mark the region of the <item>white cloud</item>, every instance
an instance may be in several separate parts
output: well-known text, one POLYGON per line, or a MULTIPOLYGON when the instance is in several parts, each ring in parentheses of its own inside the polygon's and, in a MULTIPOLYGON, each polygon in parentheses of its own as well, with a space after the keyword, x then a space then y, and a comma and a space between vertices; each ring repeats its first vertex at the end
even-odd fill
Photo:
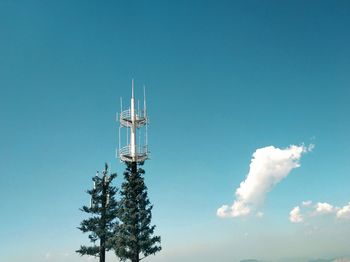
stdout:
POLYGON ((228 216, 227 213, 228 209, 229 211, 229 207, 228 205, 224 205, 218 209, 217 212, 217 216, 222 217, 226 217, 228 216))
POLYGON ((283 179, 288 176, 291 171, 292 170, 300 166, 299 162, 302 154, 312 150, 313 145, 306 147, 302 145, 300 146, 292 145, 282 150, 273 146, 264 147, 256 150, 253 155, 251 160, 249 172, 245 180, 241 182, 239 188, 237 188, 235 193, 236 198, 231 207, 224 205, 217 210, 217 215, 220 217, 236 217, 248 215, 252 210, 255 207, 263 201, 267 193, 277 184, 283 179))
POLYGON ((319 214, 326 214, 333 213, 335 210, 335 208, 331 205, 325 202, 323 203, 321 203, 320 202, 316 204, 315 208, 315 212, 319 214))
POLYGON ((301 207, 297 206, 293 208, 290 213, 290 217, 289 218, 292 223, 299 223, 303 222, 303 216, 301 215, 300 208, 301 207))
POLYGON ((304 206, 309 206, 313 203, 312 202, 311 200, 306 200, 308 201, 303 201, 302 204, 304 206))
POLYGON ((350 219, 350 203, 349 201, 348 205, 346 205, 338 210, 336 214, 337 218, 343 219, 347 218, 345 219, 350 219))
POLYGON ((342 207, 337 207, 325 202, 319 202, 315 205, 311 205, 311 201, 303 201, 302 204, 304 211, 302 215, 302 209, 298 206, 293 208, 290 213, 290 217, 289 218, 291 222, 295 223, 302 222, 310 218, 327 214, 331 214, 336 215, 336 218, 341 219, 350 219, 350 202, 346 205, 342 207), (307 202, 308 202, 307 205, 303 204, 307 202))

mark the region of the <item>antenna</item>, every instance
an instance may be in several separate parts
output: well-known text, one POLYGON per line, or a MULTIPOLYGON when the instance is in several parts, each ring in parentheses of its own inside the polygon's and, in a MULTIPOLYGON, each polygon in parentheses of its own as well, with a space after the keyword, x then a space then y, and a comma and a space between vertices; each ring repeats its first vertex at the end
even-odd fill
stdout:
POLYGON ((144 118, 146 119, 145 130, 145 141, 146 151, 148 151, 148 122, 149 124, 147 115, 146 98, 146 88, 144 84, 143 88, 144 94, 144 118))
POLYGON ((148 150, 148 123, 146 123, 145 128, 145 132, 146 130, 145 135, 145 144, 147 152, 148 150))
MULTIPOLYGON (((141 142, 141 131, 138 132, 139 135, 138 140, 140 144, 141 142)), ((141 152, 142 150, 141 146, 139 144, 138 148, 138 152, 141 152)))
POLYGON ((129 145, 129 129, 126 129, 126 137, 127 145, 129 145))
POLYGON ((145 86, 144 89, 144 110, 140 112, 140 102, 141 101, 137 100, 137 108, 135 108, 135 94, 134 79, 132 79, 130 107, 129 106, 127 110, 123 110, 122 99, 121 102, 121 110, 119 116, 119 121, 120 125, 119 130, 119 135, 118 139, 119 143, 118 150, 118 154, 120 161, 124 162, 135 163, 139 163, 143 162, 149 158, 147 135, 147 131, 148 119, 146 108, 146 103, 145 86), (141 135, 146 134, 145 139, 141 139, 141 135), (122 141, 126 141, 126 145, 122 145, 122 141), (127 132, 121 132, 125 128, 127 132))
POLYGON ((122 97, 120 97, 120 113, 121 115, 123 111, 122 108, 122 97))
POLYGON ((132 98, 134 98, 134 79, 132 79, 132 98))
POLYGON ((143 89, 144 93, 144 117, 146 118, 147 115, 146 110, 146 89, 145 84, 143 87, 144 91, 143 89))
POLYGON ((121 124, 119 127, 118 137, 119 135, 118 149, 117 156, 118 158, 118 152, 120 151, 121 147, 121 124))
POLYGON ((137 112, 136 117, 140 114, 140 102, 138 99, 138 108, 137 112))

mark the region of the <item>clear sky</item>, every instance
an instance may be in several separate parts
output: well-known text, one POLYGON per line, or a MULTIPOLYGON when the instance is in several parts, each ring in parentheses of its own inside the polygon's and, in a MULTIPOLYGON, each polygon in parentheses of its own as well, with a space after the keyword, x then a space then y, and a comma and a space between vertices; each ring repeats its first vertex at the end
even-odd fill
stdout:
MULTIPOLYGON (((0 0, 0 207, 0 262, 87 261, 73 253, 80 245, 87 242, 87 237, 76 228, 84 217, 79 208, 90 201, 85 190, 91 187, 91 178, 106 160, 119 175, 118 184, 122 181, 123 166, 115 157, 118 125, 115 121, 121 95, 125 101, 130 97, 131 78, 135 79, 135 94, 142 98, 142 84, 146 85, 150 118, 149 139, 152 159, 144 165, 150 200, 154 204, 153 220, 162 239, 163 250, 157 255, 144 260, 149 262, 238 261, 245 258, 278 259, 287 257, 328 258, 349 256, 350 219, 337 217, 350 201, 350 120, 350 1, 252 1, 20 1, 0 0), (217 215, 217 208, 238 201, 236 191, 249 173, 261 178, 261 173, 255 173, 249 168, 254 152, 267 152, 273 149, 287 150, 291 144, 306 150, 296 161, 300 166, 286 172, 282 180, 273 180, 271 186, 266 187, 255 210, 262 213, 222 218, 217 215), (293 224, 289 213, 297 206, 303 217, 295 210, 293 224)), ((110 261, 117 261, 112 253, 110 261)))

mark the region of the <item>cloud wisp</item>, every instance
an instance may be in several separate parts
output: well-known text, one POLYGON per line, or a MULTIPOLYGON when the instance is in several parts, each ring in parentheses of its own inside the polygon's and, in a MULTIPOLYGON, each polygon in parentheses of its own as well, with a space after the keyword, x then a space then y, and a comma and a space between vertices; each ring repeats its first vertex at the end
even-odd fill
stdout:
POLYGON ((304 204, 306 201, 303 201, 302 204, 304 211, 304 213, 302 213, 302 208, 299 206, 294 207, 291 211, 290 213, 289 220, 293 223, 300 223, 305 222, 305 220, 316 216, 320 216, 331 215, 335 216, 338 220, 345 219, 350 219, 350 202, 342 207, 337 207, 325 202, 319 202, 313 205, 311 201, 307 201, 308 202, 308 206, 304 204), (297 217, 301 218, 299 219, 295 218, 297 217))
POLYGON ((294 223, 300 223, 304 221, 302 220, 304 220, 299 206, 297 206, 293 208, 290 213, 290 221, 294 223))
POLYGON ((315 209, 315 213, 318 214, 329 214, 334 212, 335 210, 335 208, 331 205, 325 202, 323 203, 321 203, 320 202, 316 204, 315 209))
POLYGON ((231 206, 227 205, 221 206, 217 211, 217 215, 220 217, 236 217, 245 216, 251 213, 257 206, 263 202, 267 193, 283 179, 288 176, 293 169, 300 167, 300 161, 302 154, 312 150, 313 144, 308 147, 302 146, 292 145, 284 149, 277 148, 273 146, 270 146, 258 149, 254 152, 251 160, 249 172, 245 180, 241 182, 239 187, 236 189, 235 194, 236 198, 231 206))
POLYGON ((346 205, 339 209, 336 214, 337 218, 344 219, 350 219, 350 203, 349 201, 348 205, 346 205))

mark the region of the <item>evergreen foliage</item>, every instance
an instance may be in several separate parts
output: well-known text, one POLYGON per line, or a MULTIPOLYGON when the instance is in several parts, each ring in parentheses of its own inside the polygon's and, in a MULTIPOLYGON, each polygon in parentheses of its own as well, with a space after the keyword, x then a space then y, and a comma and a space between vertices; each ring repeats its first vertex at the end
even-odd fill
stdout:
POLYGON ((130 260, 133 262, 138 262, 144 258, 161 250, 160 241, 161 241, 160 236, 153 236, 155 228, 155 225, 151 226, 151 221, 152 215, 151 211, 153 206, 150 203, 147 193, 147 187, 145 186, 144 179, 142 176, 145 172, 142 168, 137 168, 137 162, 127 163, 127 167, 124 173, 125 182, 122 185, 120 194, 121 194, 119 214, 118 216, 120 221, 118 228, 118 233, 114 240, 114 248, 117 256, 123 261, 130 260))
POLYGON ((118 232, 116 231, 118 223, 117 217, 118 213, 118 204, 115 198, 117 191, 116 187, 112 186, 111 183, 118 174, 114 173, 108 176, 108 165, 106 164, 101 178, 98 174, 92 178, 94 184, 94 188, 86 191, 91 197, 90 207, 84 205, 80 210, 91 215, 90 218, 83 220, 78 228, 84 233, 89 233, 89 238, 93 245, 94 246, 82 246, 76 252, 82 255, 87 255, 99 257, 101 262, 105 262, 105 251, 109 250, 113 247, 112 242, 112 238, 118 232), (99 243, 95 243, 99 240, 99 243))

